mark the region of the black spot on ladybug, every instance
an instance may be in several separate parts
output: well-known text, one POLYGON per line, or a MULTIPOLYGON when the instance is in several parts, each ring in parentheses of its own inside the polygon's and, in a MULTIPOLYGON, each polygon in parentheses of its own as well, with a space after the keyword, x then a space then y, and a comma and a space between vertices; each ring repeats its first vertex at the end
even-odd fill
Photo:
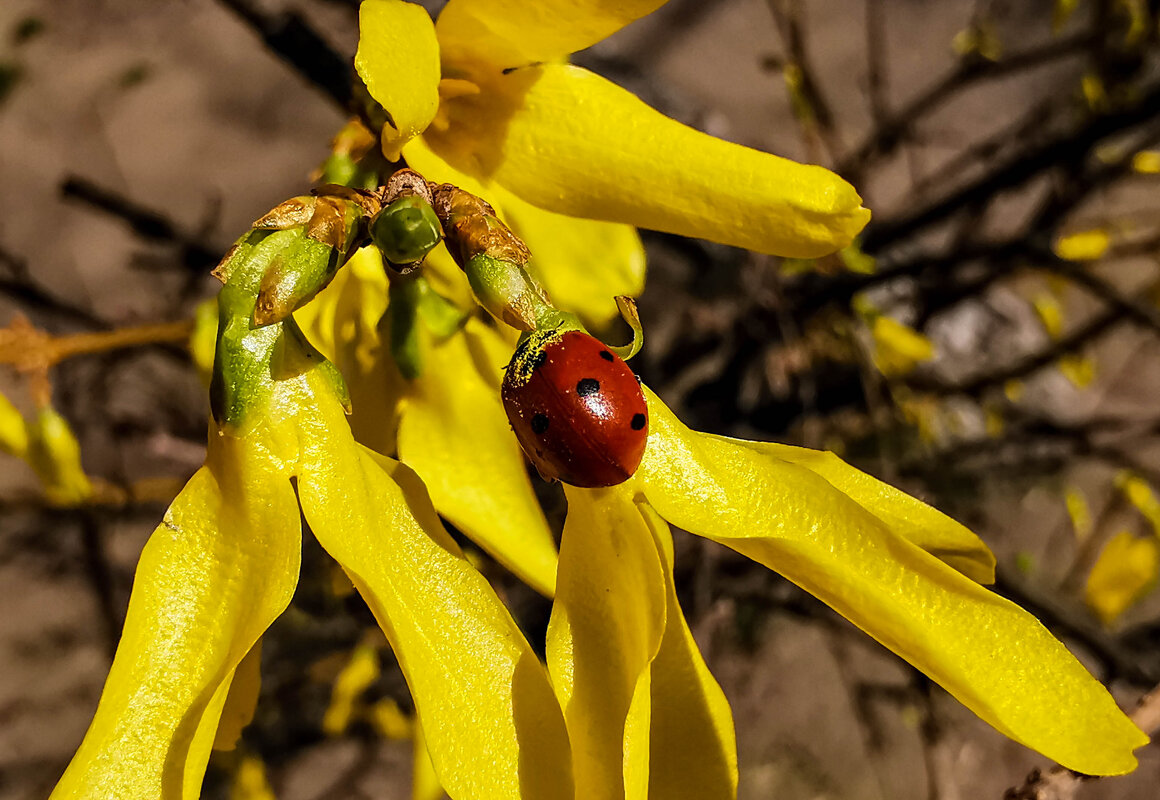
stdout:
POLYGON ((633 417, 630 423, 631 428, 634 430, 642 430, 646 424, 646 416, 642 413, 636 413, 633 417))
POLYGON ((545 415, 541 413, 535 413, 532 418, 530 425, 533 432, 538 435, 541 435, 546 432, 549 426, 549 418, 545 415))
POLYGON ((596 394, 600 391, 600 385, 598 380, 591 378, 584 378, 577 383, 576 390, 577 394, 581 397, 585 397, 596 394))
POLYGON ((541 350, 535 355, 530 363, 530 368, 533 372, 539 369, 544 363, 547 357, 546 351, 541 350))
POLYGON ((614 356, 607 350, 602 350, 599 355, 603 359, 609 362, 614 361, 614 356))

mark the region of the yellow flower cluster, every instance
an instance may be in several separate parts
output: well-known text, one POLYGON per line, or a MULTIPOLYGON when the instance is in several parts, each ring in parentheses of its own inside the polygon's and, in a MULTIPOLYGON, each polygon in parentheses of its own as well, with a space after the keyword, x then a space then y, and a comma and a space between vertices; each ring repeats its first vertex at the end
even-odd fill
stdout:
MULTIPOLYGON (((248 233, 223 265, 213 392, 215 413, 206 464, 181 492, 141 555, 123 636, 94 721, 53 798, 196 798, 222 716, 233 721, 231 683, 263 633, 290 601, 299 575, 300 513, 370 606, 403 668, 437 777, 454 800, 602 798, 727 799, 736 794, 737 765, 730 707, 697 649, 676 598, 669 523, 721 543, 788 577, 934 679, 998 730, 1072 768, 1092 775, 1129 772, 1145 738, 1095 680, 1032 616, 980 586, 993 578, 994 558, 977 537, 950 518, 824 453, 689 431, 648 389, 649 435, 642 463, 632 479, 608 489, 565 488, 569 507, 558 556, 497 394, 515 339, 471 314, 452 332, 423 328, 421 374, 405 379, 391 358, 381 321, 392 297, 377 251, 363 248, 298 315, 258 326, 254 313, 266 274, 319 250, 299 227, 248 233), (440 514, 555 603, 542 663, 492 589, 444 529, 440 514)), ((622 89, 563 60, 659 6, 661 2, 451 0, 434 24, 422 8, 397 0, 364 0, 357 66, 372 95, 390 115, 383 148, 435 181, 451 182, 488 199, 531 248, 533 268, 560 305, 601 320, 614 314, 611 295, 638 293, 644 266, 634 224, 796 257, 810 258, 846 246, 869 217, 853 189, 832 173, 718 141, 665 118, 622 89)), ((463 274, 437 249, 423 269, 434 291, 466 310, 473 307, 463 274)))

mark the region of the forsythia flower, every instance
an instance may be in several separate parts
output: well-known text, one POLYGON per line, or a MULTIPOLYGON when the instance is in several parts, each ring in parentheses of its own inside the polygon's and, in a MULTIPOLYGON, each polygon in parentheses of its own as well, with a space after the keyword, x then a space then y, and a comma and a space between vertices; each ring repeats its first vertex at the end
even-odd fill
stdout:
POLYGON ((564 723, 545 670, 493 591, 466 559, 440 523, 423 486, 411 470, 354 442, 345 419, 342 378, 305 340, 293 319, 256 328, 252 321, 262 275, 328 258, 326 246, 304 236, 302 227, 244 236, 220 269, 226 281, 219 300, 219 330, 213 389, 215 416, 206 464, 182 490, 142 552, 121 641, 92 724, 53 798, 196 798, 235 673, 269 624, 288 605, 298 578, 301 545, 300 510, 316 537, 347 572, 372 609, 404 668, 443 785, 456 797, 571 797, 571 774, 564 723))
POLYGON ((532 270, 560 306, 607 319, 616 314, 611 295, 639 293, 644 261, 630 225, 678 233, 774 254, 807 258, 826 254, 848 244, 870 217, 853 188, 834 173, 716 139, 665 117, 622 88, 586 70, 564 63, 569 55, 590 46, 663 5, 663 0, 600 1, 450 0, 433 24, 424 8, 400 0, 368 0, 360 6, 360 43, 355 63, 372 96, 387 110, 391 121, 382 134, 384 152, 393 159, 401 155, 429 180, 450 182, 488 199, 533 252, 532 270))

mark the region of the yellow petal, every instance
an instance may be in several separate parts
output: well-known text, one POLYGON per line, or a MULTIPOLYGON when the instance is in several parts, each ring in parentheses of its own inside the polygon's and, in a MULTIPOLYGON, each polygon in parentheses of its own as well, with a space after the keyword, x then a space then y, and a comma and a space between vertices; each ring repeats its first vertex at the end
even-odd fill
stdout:
POLYGON ((243 730, 253 719, 260 691, 261 683, 260 665, 261 659, 261 640, 259 640, 243 659, 235 671, 221 715, 213 744, 213 749, 227 751, 234 750, 243 730))
POLYGON ((1070 485, 1066 488, 1064 496, 1066 508, 1077 540, 1082 541, 1092 532, 1092 519, 1090 509, 1085 495, 1079 487, 1070 485))
POLYGON ((355 647, 348 662, 339 673, 333 684, 330 702, 324 714, 321 726, 324 733, 330 736, 337 736, 345 732, 350 723, 357 701, 379 676, 380 667, 377 649, 372 643, 364 641, 355 647))
POLYGON ((724 445, 738 445, 812 471, 884 523, 896 533, 980 584, 994 582, 995 557, 978 536, 961 524, 919 500, 849 465, 833 453, 775 443, 757 442, 712 436, 724 445))
POLYGON ((1060 338, 1064 331, 1063 308, 1056 294, 1049 292, 1043 292, 1035 297, 1032 303, 1033 307, 1040 319, 1045 331, 1051 339, 1056 340, 1060 338))
POLYGON ((669 522, 720 542, 777 571, 823 601, 926 674, 998 730, 1070 768, 1089 774, 1121 774, 1137 765, 1131 751, 1148 739, 1117 707, 1110 695, 1049 632, 1025 611, 985 589, 922 550, 814 472, 762 455, 749 447, 687 430, 650 391, 650 437, 637 478, 649 503, 669 522))
POLYGON ((403 145, 424 130, 435 116, 439 104, 438 87, 440 78, 439 47, 431 18, 421 6, 399 0, 366 0, 359 6, 360 36, 354 65, 373 98, 390 114, 390 123, 382 131, 383 149, 389 160, 396 160, 403 145))
POLYGON ((1106 253, 1110 246, 1111 239, 1108 231, 1101 229, 1094 229, 1073 233, 1059 238, 1053 245, 1053 251, 1060 258, 1072 261, 1085 261, 1098 259, 1106 253))
POLYGON ((874 318, 871 324, 871 332, 874 344, 873 359, 874 364, 883 375, 890 377, 904 375, 912 371, 920 363, 932 359, 935 354, 934 346, 930 339, 906 325, 888 316, 880 315, 874 318))
POLYGON ((384 698, 377 701, 367 709, 367 715, 370 722, 379 736, 389 740, 402 740, 412 738, 415 734, 415 726, 411 717, 404 712, 393 698, 384 698))
POLYGON ((584 69, 565 65, 545 65, 495 77, 478 95, 459 98, 446 104, 450 126, 443 132, 428 130, 426 140, 436 152, 457 169, 500 184, 532 204, 563 214, 631 224, 787 256, 816 257, 848 245, 870 217, 852 186, 822 167, 804 165, 707 136, 660 114, 627 91, 584 69))
POLYGON ((645 276, 645 254, 639 235, 631 225, 572 217, 541 209, 504 190, 501 196, 509 224, 528 246, 532 255, 527 269, 540 281, 557 307, 578 313, 596 325, 606 324, 619 316, 615 295, 635 297, 643 293, 645 276))
POLYGON ((289 603, 298 575, 301 536, 298 507, 288 476, 271 473, 263 449, 235 442, 218 445, 210 463, 192 477, 146 545, 138 565, 124 631, 93 722, 81 746, 52 797, 117 799, 197 798, 202 776, 195 768, 186 773, 187 760, 207 758, 217 725, 226 681, 269 624, 289 603))
POLYGON ((659 649, 664 630, 666 594, 663 567, 653 537, 636 508, 630 492, 624 486, 601 490, 587 490, 565 487, 569 507, 562 538, 557 593, 548 630, 547 660, 552 682, 563 708, 572 745, 577 796, 597 800, 625 797, 624 776, 625 721, 639 681, 659 649))
POLYGON ((441 800, 444 796, 443 788, 435 772, 428 749, 426 739, 421 726, 416 723, 413 744, 412 775, 412 800, 441 800))
POLYGON ((732 800, 736 797, 738 776, 735 734, 730 706, 719 685, 708 669, 679 606, 673 576, 673 543, 668 526, 648 505, 640 505, 640 509, 663 555, 667 596, 667 616, 663 640, 651 667, 652 704, 649 785, 648 797, 669 800, 732 800))
POLYGON ((495 330, 474 319, 463 332, 424 350, 424 374, 409 384, 399 423, 398 448, 400 459, 420 474, 439 512, 533 588, 549 597, 555 592, 556 552, 554 541, 530 481, 525 460, 501 404, 497 384, 490 382, 507 359, 479 364, 475 354, 488 358, 492 348, 506 349, 495 330))
POLYGON ((358 251, 337 274, 334 280, 307 305, 295 313, 295 317, 312 343, 339 369, 347 383, 352 409, 349 424, 359 442, 386 455, 395 452, 398 421, 398 401, 403 392, 404 380, 395 367, 380 338, 379 322, 387 306, 387 281, 378 251, 370 246, 358 251))
POLYGON ((1138 152, 1132 157, 1131 164, 1132 170, 1137 173, 1149 175, 1160 174, 1160 151, 1152 150, 1144 150, 1138 152))
POLYGON ((422 139, 416 139, 406 147, 405 155, 409 165, 432 181, 452 183, 487 200, 499 215, 528 246, 533 256, 528 268, 545 288, 558 307, 577 313, 598 327, 620 316, 614 300, 615 295, 637 296, 643 291, 646 265, 643 246, 634 228, 629 225, 572 217, 544 210, 525 201, 496 183, 481 181, 454 168, 431 150, 422 139))
POLYGON ((264 763, 257 756, 248 755, 242 758, 233 777, 230 794, 230 800, 275 800, 275 796, 269 783, 264 763))
POLYGON ((1085 601, 1105 626, 1111 626, 1126 611, 1156 585, 1157 576, 1160 569, 1160 540, 1153 536, 1139 538, 1125 531, 1115 536, 1105 545, 1088 578, 1085 589, 1085 601))
POLYGON ((46 496, 51 502, 64 505, 80 504, 92 495, 92 487, 81 463, 80 446, 67 421, 51 407, 43 407, 28 427, 29 440, 26 457, 44 486, 46 496))
POLYGON ((304 515, 321 543, 345 569, 385 631, 407 680, 441 781, 456 800, 552 800, 573 796, 567 734, 544 669, 490 586, 468 563, 440 523, 419 478, 406 467, 356 445, 344 428, 341 408, 321 405, 319 418, 300 421, 308 438, 299 480, 299 495, 304 515))
POLYGON ((557 60, 601 41, 633 21, 650 13, 663 4, 665 0, 542 0, 536 2, 521 2, 517 0, 451 0, 439 15, 436 27, 446 63, 452 64, 473 63, 489 66, 493 71, 545 61, 557 60))
POLYGON ((1116 476, 1115 483, 1128 501, 1148 520, 1156 534, 1160 536, 1160 503, 1148 482, 1138 475, 1128 471, 1123 471, 1116 476))
POLYGON ((28 449, 28 434, 24 418, 11 402, 4 395, 0 393, 0 451, 14 456, 23 458, 28 449))

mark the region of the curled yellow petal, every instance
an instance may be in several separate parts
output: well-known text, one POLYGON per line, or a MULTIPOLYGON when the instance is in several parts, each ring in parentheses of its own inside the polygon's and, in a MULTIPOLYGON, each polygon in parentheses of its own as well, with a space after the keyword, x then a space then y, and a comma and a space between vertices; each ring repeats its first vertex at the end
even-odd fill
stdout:
POLYGON ((517 0, 450 0, 438 18, 436 27, 446 62, 451 64, 468 63, 486 65, 495 71, 539 62, 557 60, 601 41, 631 22, 650 13, 663 4, 665 0, 543 0, 537 2, 521 2, 517 0))
POLYGON ((848 245, 870 217, 853 188, 834 173, 716 139, 663 116, 627 91, 590 72, 574 66, 549 64, 494 77, 479 95, 461 97, 446 104, 450 126, 444 131, 429 130, 425 137, 434 151, 459 170, 500 184, 528 202, 562 214, 618 222, 716 241, 768 253, 805 258, 823 255, 848 245))
POLYGON ((359 7, 360 38, 355 58, 355 67, 371 95, 389 114, 390 122, 382 131, 383 151, 390 160, 397 160, 404 144, 424 130, 435 116, 439 104, 438 87, 440 78, 439 49, 433 22, 425 9, 418 5, 400 0, 366 0, 359 7))
POLYGON ((228 439, 211 450, 210 464, 194 475, 149 540, 139 561, 123 634, 93 722, 52 797, 62 799, 196 798, 228 684, 238 664, 291 598, 298 576, 301 537, 298 506, 288 476, 271 472, 264 448, 228 439))
POLYGON ((495 330, 473 319, 462 333, 427 348, 424 353, 424 374, 408 384, 398 429, 398 457, 418 473, 426 485, 437 510, 532 587, 549 597, 554 593, 556 574, 556 552, 554 540, 531 484, 523 455, 499 400, 498 385, 491 382, 507 359, 493 361, 495 348, 506 349, 495 330))
POLYGON ((660 646, 665 627, 665 579, 659 552, 628 491, 622 486, 597 491, 565 487, 569 508, 562 539, 557 593, 548 630, 547 660, 552 682, 564 711, 572 746, 577 796, 597 800, 625 797, 624 769, 634 762, 640 775, 640 757, 648 756, 648 705, 636 708, 638 746, 633 761, 626 763, 626 720, 639 686, 648 698, 647 671, 660 646))
POLYGON ((440 523, 420 480, 410 469, 356 445, 345 428, 341 408, 330 404, 319 407, 319 417, 299 421, 308 437, 299 478, 299 495, 304 515, 321 544, 344 567, 383 628, 407 679, 436 769, 449 794, 459 800, 551 800, 573 796, 567 733, 544 669, 491 587, 470 565, 440 523))
POLYGON ((1122 774, 1137 766, 1132 751, 1148 739, 1118 708, 1109 694, 1051 634, 1027 612, 978 585, 915 545, 816 473, 768 456, 743 445, 687 430, 651 392, 646 392, 650 409, 650 437, 637 478, 648 502, 669 522, 720 542, 777 571, 827 604, 934 680, 999 731, 1070 768, 1088 774, 1122 774))
POLYGON ((721 442, 723 446, 740 446, 809 470, 823 478, 836 489, 857 503, 898 534, 978 583, 994 582, 995 557, 978 536, 961 524, 923 502, 849 465, 833 453, 775 443, 757 442, 698 434, 721 442))

